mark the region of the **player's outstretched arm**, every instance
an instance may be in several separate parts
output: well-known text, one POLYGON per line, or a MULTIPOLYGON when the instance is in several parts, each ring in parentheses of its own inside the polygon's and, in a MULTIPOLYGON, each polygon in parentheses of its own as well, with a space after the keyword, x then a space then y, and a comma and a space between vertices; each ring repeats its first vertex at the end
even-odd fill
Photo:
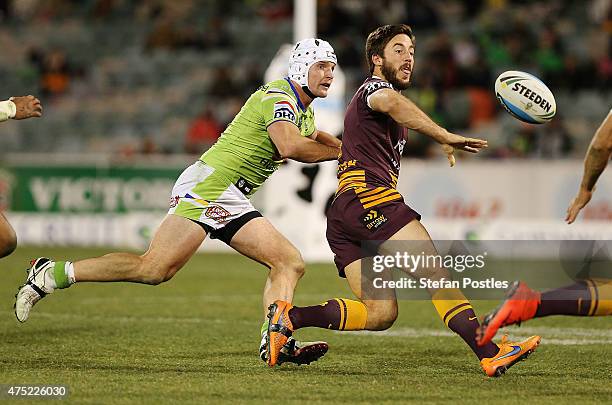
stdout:
POLYGON ((597 180, 606 167, 612 153, 612 110, 611 110, 594 135, 585 157, 583 177, 578 194, 571 202, 568 208, 565 221, 569 224, 574 222, 580 211, 591 199, 597 180))
POLYGON ((473 153, 479 152, 479 150, 488 146, 487 141, 482 139, 468 138, 455 134, 451 133, 438 125, 432 120, 417 106, 413 102, 394 90, 388 89, 381 89, 372 94, 369 99, 369 105, 373 110, 384 113, 390 116, 399 124, 404 127, 414 130, 432 138, 442 145, 442 147, 448 158, 451 166, 454 166, 455 160, 453 153, 455 149, 458 149, 473 153))
POLYGON ((315 140, 320 143, 328 146, 337 147, 341 147, 341 142, 339 139, 332 135, 326 132, 318 130, 317 130, 309 137, 314 140, 315 140))
POLYGON ((329 146, 305 137, 301 136, 297 127, 293 123, 282 121, 278 121, 268 127, 268 133, 280 154, 282 158, 287 158, 301 162, 310 163, 332 160, 336 160, 340 152, 339 146, 329 146))
POLYGON ((0 102, 0 122, 4 121, 10 118, 18 120, 34 117, 42 117, 42 107, 40 101, 35 97, 29 94, 28 96, 12 97, 8 100, 0 102))

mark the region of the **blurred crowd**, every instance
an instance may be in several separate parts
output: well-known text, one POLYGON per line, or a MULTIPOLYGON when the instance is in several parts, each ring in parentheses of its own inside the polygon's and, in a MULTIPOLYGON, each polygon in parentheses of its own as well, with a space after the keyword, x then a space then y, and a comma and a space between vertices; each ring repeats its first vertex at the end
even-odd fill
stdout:
MULTIPOLYGON (((212 144, 249 96, 261 83, 266 67, 282 43, 292 42, 293 0, 196 1, 130 0, 0 0, 0 70, 3 80, 0 98, 27 93, 39 95, 45 106, 45 119, 0 127, 0 149, 5 152, 16 151, 100 152, 126 155, 156 153, 200 153, 212 144)), ((490 141, 488 156, 499 158, 550 158, 579 157, 595 129, 612 105, 612 1, 608 0, 463 0, 318 0, 318 35, 334 45, 347 80, 347 99, 368 74, 363 51, 366 35, 381 24, 408 23, 416 34, 416 65, 408 95, 439 123, 461 134, 484 137, 490 141), (530 71, 548 84, 557 98, 558 115, 550 124, 538 126, 523 124, 501 110, 492 92, 496 75, 509 69, 530 71)), ((411 136, 405 155, 424 158, 437 154, 437 148, 423 136, 411 136)))

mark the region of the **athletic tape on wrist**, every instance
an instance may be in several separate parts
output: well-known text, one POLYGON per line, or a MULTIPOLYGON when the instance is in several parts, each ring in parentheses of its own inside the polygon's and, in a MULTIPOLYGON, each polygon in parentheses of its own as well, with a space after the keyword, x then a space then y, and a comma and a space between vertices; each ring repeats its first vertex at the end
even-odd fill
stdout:
POLYGON ((14 117, 16 113, 16 106, 14 102, 10 100, 8 100, 0 102, 0 122, 14 117))

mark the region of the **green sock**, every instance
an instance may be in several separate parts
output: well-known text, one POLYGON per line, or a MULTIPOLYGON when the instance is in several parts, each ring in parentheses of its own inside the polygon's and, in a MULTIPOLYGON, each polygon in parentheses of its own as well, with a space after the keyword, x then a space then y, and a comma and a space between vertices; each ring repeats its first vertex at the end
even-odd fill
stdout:
POLYGON ((56 288, 60 289, 67 288, 71 285, 66 274, 65 267, 67 262, 61 261, 55 263, 53 270, 54 279, 56 284, 56 288))
POLYGON ((267 333, 269 322, 269 320, 267 320, 262 324, 261 331, 261 335, 265 335, 263 334, 267 333))

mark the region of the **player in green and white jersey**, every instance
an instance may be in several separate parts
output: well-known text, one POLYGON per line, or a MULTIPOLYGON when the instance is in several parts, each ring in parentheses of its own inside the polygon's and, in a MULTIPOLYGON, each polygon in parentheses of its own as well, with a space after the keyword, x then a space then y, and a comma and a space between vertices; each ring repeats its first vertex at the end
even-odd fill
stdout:
MULTIPOLYGON (((300 146, 293 137, 312 138, 317 135, 312 107, 306 107, 299 98, 298 87, 288 78, 271 82, 259 88, 249 99, 215 144, 189 169, 180 177, 173 192, 172 213, 206 224, 210 231, 222 228, 229 222, 236 218, 241 217, 247 212, 255 212, 248 199, 279 166, 283 158, 292 158, 296 160, 307 162, 326 160, 336 152, 335 147, 340 141, 323 133, 319 140, 325 140, 331 149, 322 149, 315 143, 309 140, 297 138, 302 144, 316 146, 310 150, 294 151, 293 149, 300 146), (288 135, 281 131, 290 130, 290 140, 283 139, 288 135), (189 179, 199 178, 197 185, 189 179), (294 131, 296 126, 300 133, 294 131)), ((333 62, 321 61, 312 68, 320 70, 324 77, 324 69, 329 68, 333 62)), ((331 83, 331 75, 324 88, 331 83)))
MULTIPOLYGON (((263 295, 264 319, 268 306, 277 300, 291 302, 296 284, 304 273, 304 263, 299 251, 252 206, 249 198, 286 158, 302 162, 318 162, 336 159, 340 151, 340 141, 329 134, 316 130, 311 102, 318 97, 326 97, 333 78, 333 71, 337 62, 333 48, 325 41, 318 39, 307 39, 297 43, 291 53, 288 78, 271 82, 259 88, 248 100, 214 146, 180 175, 172 191, 169 213, 156 232, 147 252, 142 255, 127 253, 112 253, 102 257, 75 261, 52 261, 46 257, 33 261, 26 282, 16 295, 15 314, 20 323, 26 321, 33 305, 48 294, 78 282, 133 282, 156 285, 169 280, 193 255, 207 236, 220 239, 240 253, 268 267, 269 272, 263 295)), ((322 342, 304 345, 292 339, 286 347, 284 361, 299 363, 309 363, 325 353, 327 345, 322 342)), ((265 347, 264 323, 260 354, 265 361, 267 353, 261 353, 261 347, 265 347)))
MULTIPOLYGON (((19 120, 42 116, 42 107, 40 101, 32 95, 27 96, 11 97, 8 100, 0 101, 0 123, 10 119, 19 120)), ((17 243, 16 233, 4 215, 0 212, 0 258, 10 255, 16 249, 17 243)))

